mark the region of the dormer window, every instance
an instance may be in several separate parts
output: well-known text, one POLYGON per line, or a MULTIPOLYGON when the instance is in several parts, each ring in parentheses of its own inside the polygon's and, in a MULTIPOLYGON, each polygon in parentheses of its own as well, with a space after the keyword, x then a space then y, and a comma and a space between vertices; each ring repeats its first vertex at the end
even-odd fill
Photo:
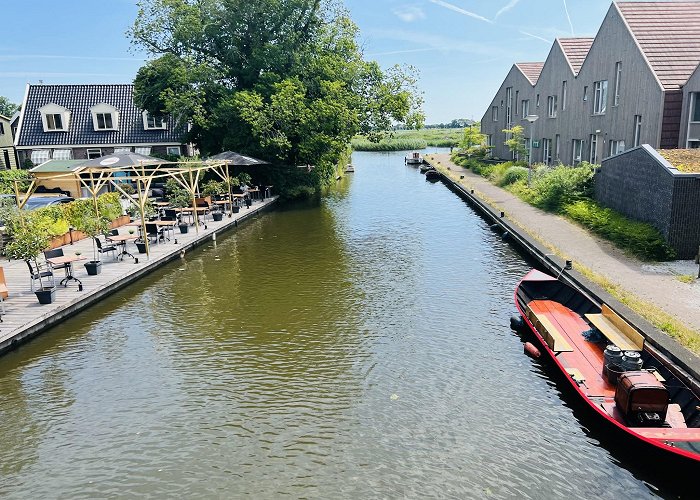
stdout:
POLYGON ((44 132, 67 131, 71 113, 68 109, 56 104, 50 103, 39 108, 39 111, 42 117, 42 123, 44 132))
POLYGON ((167 129, 167 123, 164 117, 158 117, 151 114, 147 111, 143 111, 143 122, 145 130, 162 130, 167 129))
POLYGON ((92 116, 94 131, 109 131, 118 130, 118 124, 119 112, 115 107, 105 103, 100 103, 90 108, 92 116))

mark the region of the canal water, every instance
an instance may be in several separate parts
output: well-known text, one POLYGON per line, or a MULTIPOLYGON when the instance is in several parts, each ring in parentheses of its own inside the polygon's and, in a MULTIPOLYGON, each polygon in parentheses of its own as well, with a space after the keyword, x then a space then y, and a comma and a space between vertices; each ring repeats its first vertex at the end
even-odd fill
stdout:
POLYGON ((219 497, 410 498, 636 498, 661 494, 642 473, 628 471, 576 415, 548 368, 522 354, 522 340, 509 329, 513 287, 530 266, 444 185, 428 183, 416 168, 403 165, 403 153, 355 153, 356 170, 320 201, 271 211, 170 265, 0 359, 0 496, 8 498, 219 497))

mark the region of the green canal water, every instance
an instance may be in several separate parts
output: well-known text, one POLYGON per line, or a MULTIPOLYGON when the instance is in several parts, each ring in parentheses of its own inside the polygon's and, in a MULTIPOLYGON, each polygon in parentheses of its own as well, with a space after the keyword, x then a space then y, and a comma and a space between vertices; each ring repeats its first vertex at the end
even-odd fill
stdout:
POLYGON ((146 496, 187 498, 288 497, 341 498, 637 498, 659 494, 650 478, 622 467, 601 436, 586 429, 548 369, 522 354, 522 340, 509 329, 514 285, 530 266, 463 202, 443 185, 427 183, 417 169, 403 165, 403 153, 355 153, 356 170, 319 202, 271 211, 170 265, 0 359, 0 496, 8 498, 90 498, 146 496))

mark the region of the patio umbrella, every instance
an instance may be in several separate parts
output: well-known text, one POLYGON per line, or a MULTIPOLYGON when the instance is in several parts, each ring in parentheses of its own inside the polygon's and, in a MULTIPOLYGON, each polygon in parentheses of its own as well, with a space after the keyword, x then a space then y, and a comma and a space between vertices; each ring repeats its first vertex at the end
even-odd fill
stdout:
POLYGON ((101 168, 99 167, 113 168, 146 165, 155 165, 167 162, 161 159, 132 152, 121 152, 102 156, 97 158, 85 160, 85 161, 79 165, 84 168, 101 168))
POLYGON ((240 154, 235 152, 230 151, 226 151, 208 158, 214 160, 230 161, 233 165, 238 166, 247 166, 256 165, 269 164, 269 162, 240 154))

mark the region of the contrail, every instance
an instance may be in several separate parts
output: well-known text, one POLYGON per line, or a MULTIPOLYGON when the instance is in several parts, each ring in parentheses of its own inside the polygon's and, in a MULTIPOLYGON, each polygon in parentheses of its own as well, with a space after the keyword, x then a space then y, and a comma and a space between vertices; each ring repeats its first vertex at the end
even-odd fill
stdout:
POLYGON ((495 14, 494 19, 495 21, 502 14, 512 9, 515 5, 519 3, 520 0, 511 0, 508 4, 503 7, 495 14))
POLYGON ((533 38, 538 39, 545 42, 549 44, 551 41, 539 36, 529 33, 525 31, 519 30, 520 33, 533 38))
POLYGON ((430 0, 430 2, 448 9, 473 18, 492 24, 492 21, 484 17, 469 11, 463 9, 459 7, 441 0, 430 0))
POLYGON ((574 30, 570 16, 568 10, 566 2, 566 0, 563 0, 564 9, 566 14, 567 19, 569 23, 571 29, 571 33, 573 37, 574 35, 574 30))

